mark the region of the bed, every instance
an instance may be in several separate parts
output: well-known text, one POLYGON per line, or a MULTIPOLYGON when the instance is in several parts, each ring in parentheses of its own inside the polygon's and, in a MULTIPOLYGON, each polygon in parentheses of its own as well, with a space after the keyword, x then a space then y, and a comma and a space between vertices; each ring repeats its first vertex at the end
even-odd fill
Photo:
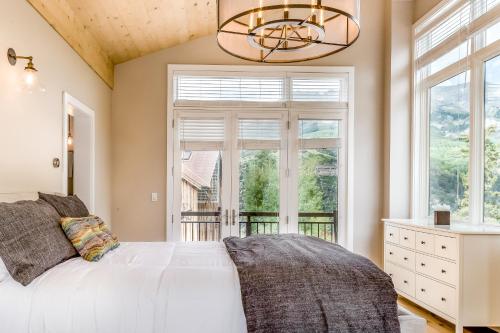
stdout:
MULTIPOLYGON (((182 332, 231 333, 248 332, 242 295, 238 271, 241 267, 232 260, 225 245, 221 242, 179 243, 162 242, 158 243, 123 243, 116 249, 108 253, 98 262, 88 262, 79 257, 66 260, 42 274, 25 287, 10 277, 0 283, 0 332, 18 333, 31 332, 62 332, 104 332, 182 332)), ((425 321, 400 308, 398 318, 401 331, 407 333, 425 333, 425 321)))

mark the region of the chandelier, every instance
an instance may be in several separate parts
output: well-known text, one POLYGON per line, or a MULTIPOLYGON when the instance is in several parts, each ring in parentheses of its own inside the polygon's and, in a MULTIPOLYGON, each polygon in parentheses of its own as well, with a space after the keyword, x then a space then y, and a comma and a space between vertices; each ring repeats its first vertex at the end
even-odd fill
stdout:
POLYGON ((304 61, 324 57, 338 52, 352 45, 357 39, 360 33, 359 18, 359 0, 218 0, 218 29, 217 40, 220 47, 229 54, 247 60, 270 63, 286 63, 304 61))

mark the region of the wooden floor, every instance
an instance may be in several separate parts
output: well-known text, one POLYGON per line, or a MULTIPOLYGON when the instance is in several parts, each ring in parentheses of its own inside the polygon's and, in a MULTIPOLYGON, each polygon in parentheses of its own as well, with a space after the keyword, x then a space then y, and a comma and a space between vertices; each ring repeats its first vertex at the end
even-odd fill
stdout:
MULTIPOLYGON (((411 312, 427 320, 427 333, 454 333, 455 329, 454 325, 439 317, 435 315, 415 304, 404 298, 400 297, 398 303, 407 309, 411 312)), ((472 328, 468 329, 464 329, 464 333, 476 333, 483 332, 494 333, 498 331, 492 330, 487 328, 472 328)))

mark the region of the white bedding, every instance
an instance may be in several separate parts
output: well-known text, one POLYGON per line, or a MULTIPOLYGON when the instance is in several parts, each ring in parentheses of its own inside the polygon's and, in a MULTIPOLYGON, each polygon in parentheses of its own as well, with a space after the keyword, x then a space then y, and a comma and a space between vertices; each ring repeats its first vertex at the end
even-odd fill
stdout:
POLYGON ((11 279, 0 283, 0 332, 19 333, 33 332, 70 333, 167 332, 182 332, 231 333, 246 332, 246 324, 241 301, 238 274, 222 243, 175 244, 171 243, 122 243, 118 249, 109 253, 99 263, 89 263, 80 258, 74 258, 49 270, 25 288, 11 279))
MULTIPOLYGON (((98 263, 87 262, 80 258, 74 258, 49 270, 25 288, 9 276, 6 281, 0 283, 0 333, 123 333, 127 332, 148 333, 158 332, 181 333, 197 332, 210 333, 246 333, 246 323, 241 300, 239 281, 236 268, 227 253, 223 243, 122 243, 119 248, 109 253, 98 263)), ((425 321, 408 313, 400 318, 402 333, 425 333, 425 321)))

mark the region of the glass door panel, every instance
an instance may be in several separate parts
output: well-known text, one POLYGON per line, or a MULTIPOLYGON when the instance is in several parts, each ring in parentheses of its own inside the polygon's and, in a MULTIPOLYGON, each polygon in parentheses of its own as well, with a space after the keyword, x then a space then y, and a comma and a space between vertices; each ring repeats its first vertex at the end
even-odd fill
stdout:
POLYGON ((265 149, 257 150, 251 150, 246 149, 240 150, 239 163, 239 236, 244 237, 256 234, 276 234, 279 232, 280 184, 279 160, 280 155, 278 150, 265 149))
POLYGON ((222 211, 222 199, 221 195, 222 183, 222 154, 219 150, 203 151, 181 150, 181 184, 180 188, 181 202, 181 241, 219 241, 221 237, 221 224, 223 216, 222 211))
POLYGON ((339 170, 340 124, 340 120, 314 119, 299 120, 298 178, 298 233, 313 236, 332 242, 337 242, 338 226, 338 182, 339 170))
POLYGON ((237 220, 231 232, 234 236, 245 237, 257 234, 278 234, 280 229, 280 213, 283 187, 282 189, 281 182, 284 177, 283 173, 282 134, 282 125, 281 112, 275 115, 281 118, 267 118, 247 117, 242 114, 238 115, 235 120, 237 124, 238 131, 236 144, 237 148, 233 153, 234 172, 233 181, 233 220, 237 220))
POLYGON ((298 215, 299 233, 324 239, 336 243, 337 225, 338 199, 338 148, 321 148, 319 149, 301 149, 299 152, 299 177, 298 181, 299 187, 298 191, 299 197, 299 211, 298 215))

